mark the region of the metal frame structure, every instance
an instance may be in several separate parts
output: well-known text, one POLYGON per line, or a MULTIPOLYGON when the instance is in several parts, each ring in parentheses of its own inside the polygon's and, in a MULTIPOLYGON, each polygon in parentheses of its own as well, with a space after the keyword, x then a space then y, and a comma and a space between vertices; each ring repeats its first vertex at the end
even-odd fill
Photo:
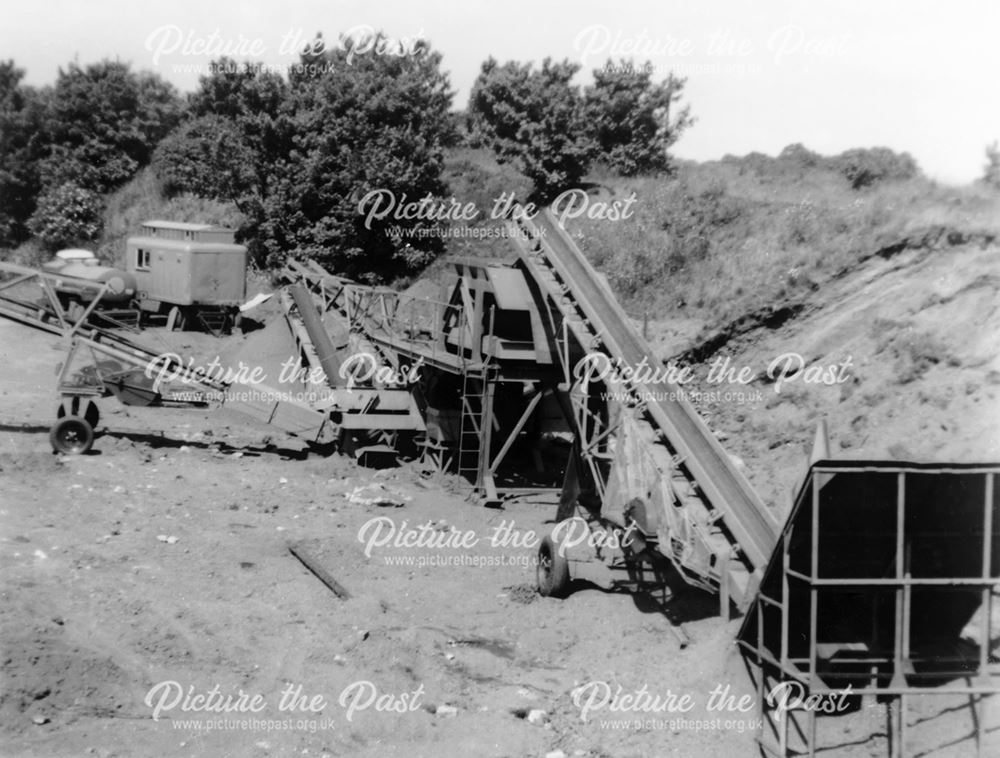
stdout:
POLYGON ((51 436, 55 450, 77 453, 88 451, 99 416, 94 401, 114 394, 124 404, 184 407, 226 406, 321 446, 335 441, 345 429, 423 429, 423 420, 413 407, 408 390, 359 388, 353 391, 334 387, 315 403, 301 402, 276 389, 260 383, 218 381, 188 366, 181 357, 171 353, 157 353, 113 331, 94 326, 88 321, 109 286, 103 283, 80 281, 79 286, 95 290, 89 305, 71 316, 61 305, 57 293, 58 274, 0 262, 0 274, 13 275, 0 283, 0 315, 40 330, 69 339, 68 350, 59 375, 58 390, 61 398, 51 436), (147 372, 151 368, 171 380, 160 387, 147 372), (60 433, 71 426, 72 439, 61 440, 60 433), (80 359, 90 359, 82 368, 80 359), (26 294, 25 288, 38 288, 26 294))
MULTIPOLYGON (((547 394, 560 395, 563 367, 554 357, 540 320, 540 312, 522 271, 493 262, 469 258, 454 259, 455 278, 443 300, 417 298, 383 287, 367 287, 327 273, 316 262, 289 262, 285 270, 286 279, 304 283, 313 293, 321 309, 334 312, 359 342, 369 345, 385 364, 398 369, 419 362, 428 372, 455 377, 461 390, 455 410, 459 413, 453 450, 427 436, 425 454, 440 466, 451 468, 471 482, 474 493, 487 503, 497 503, 501 497, 549 488, 504 486, 496 483, 502 466, 547 394), (496 401, 502 387, 522 386, 524 407, 515 420, 497 412, 496 401), (522 317, 513 331, 497 322, 515 311, 522 317)), ((420 406, 426 411, 430 402, 414 387, 420 406)))
MULTIPOLYGON (((574 413, 581 442, 579 470, 589 477, 583 486, 592 488, 611 517, 630 519, 624 511, 634 498, 608 497, 604 481, 614 467, 608 467, 608 443, 621 434, 618 418, 593 403, 593 394, 610 391, 621 399, 620 405, 640 423, 662 480, 669 483, 669 496, 658 497, 656 487, 634 495, 643 501, 648 528, 643 531, 690 584, 719 592, 723 612, 728 614, 730 598, 741 608, 750 602, 778 531, 778 523, 686 398, 681 388, 664 379, 639 379, 627 372, 596 382, 569 373, 575 365, 561 359, 573 383, 574 413)), ((626 368, 663 365, 617 302, 606 280, 598 273, 548 210, 541 210, 532 220, 520 215, 511 224, 511 236, 521 251, 517 264, 541 294, 555 342, 567 346, 556 351, 562 358, 572 341, 582 353, 599 352, 626 368)), ((556 518, 572 515, 564 508, 556 518)))
POLYGON ((719 592, 724 611, 728 613, 730 597, 742 608, 749 602, 779 526, 710 431, 673 384, 599 378, 592 371, 576 372, 578 361, 592 351, 627 365, 660 364, 612 295, 608 286, 550 214, 543 210, 536 219, 511 222, 520 254, 513 266, 466 258, 454 260, 457 279, 445 303, 417 305, 389 289, 360 286, 330 275, 314 264, 289 266, 290 274, 308 280, 323 307, 333 308, 359 334, 379 348, 387 363, 422 361, 428 368, 460 377, 461 430, 455 465, 488 502, 498 499, 497 472, 540 401, 533 396, 512 428, 500 430, 512 419, 494 409, 496 393, 504 383, 531 384, 533 391, 552 392, 575 440, 557 518, 568 518, 581 494, 601 503, 601 513, 625 527, 637 516, 646 536, 692 585, 719 592), (624 446, 623 416, 633 419, 630 435, 641 437, 646 455, 640 463, 615 457, 615 445, 624 446), (416 325, 415 313, 426 308, 425 324, 416 325), (621 396, 620 402, 607 398, 608 391, 621 396))
POLYGON ((991 652, 1000 634, 992 619, 993 597, 1000 584, 1000 464, 921 464, 824 460, 814 464, 803 483, 753 603, 739 632, 738 643, 757 691, 765 726, 759 742, 764 753, 774 756, 814 755, 833 746, 818 743, 819 704, 835 702, 849 691, 852 698, 874 697, 887 703, 890 755, 907 756, 908 707, 915 696, 966 695, 975 725, 976 756, 981 754, 984 697, 1000 692, 1000 666, 991 652), (817 707, 786 710, 772 693, 777 686, 794 687, 817 707), (978 645, 973 650, 961 631, 971 628, 974 617, 978 645))
POLYGON ((164 369, 179 380, 197 385, 205 392, 220 393, 226 385, 209 379, 186 367, 171 355, 161 356, 106 330, 92 326, 88 321, 108 289, 108 284, 79 281, 78 286, 91 288, 95 292, 88 305, 72 314, 61 306, 55 284, 59 279, 59 275, 11 264, 0 263, 0 273, 15 274, 14 278, 0 282, 0 315, 32 327, 70 340, 68 355, 59 372, 58 391, 64 397, 101 397, 107 395, 123 375, 137 368, 144 368, 157 358, 164 361, 164 369), (70 376, 76 357, 83 349, 87 349, 94 362, 92 381, 80 382, 70 376), (33 301, 9 295, 10 290, 25 284, 37 285, 43 293, 43 300, 33 301), (109 371, 100 365, 99 355, 120 361, 128 370, 109 371))

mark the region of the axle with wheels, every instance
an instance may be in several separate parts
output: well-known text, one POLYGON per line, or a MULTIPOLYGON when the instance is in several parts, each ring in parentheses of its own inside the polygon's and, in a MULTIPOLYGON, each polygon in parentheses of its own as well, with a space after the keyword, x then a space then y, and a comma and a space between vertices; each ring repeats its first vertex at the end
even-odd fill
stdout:
POLYGON ((666 560, 649 549, 646 537, 633 521, 625 527, 600 517, 575 515, 558 523, 539 545, 536 570, 538 591, 542 596, 562 598, 569 594, 571 580, 585 580, 606 589, 621 587, 635 587, 644 584, 644 566, 651 569, 657 585, 665 587, 666 560))

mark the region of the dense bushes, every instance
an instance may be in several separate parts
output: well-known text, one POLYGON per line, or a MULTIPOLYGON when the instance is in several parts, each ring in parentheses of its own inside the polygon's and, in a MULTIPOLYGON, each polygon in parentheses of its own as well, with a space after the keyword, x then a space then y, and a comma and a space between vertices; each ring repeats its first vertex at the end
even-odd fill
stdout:
POLYGON ((740 157, 726 155, 722 161, 738 166, 742 172, 752 172, 762 177, 774 179, 794 180, 809 172, 828 172, 838 174, 844 178, 852 189, 859 190, 888 181, 904 181, 920 176, 921 172, 915 160, 907 153, 897 153, 885 147, 851 149, 834 156, 822 156, 797 143, 788 146, 775 158, 756 152, 740 157))
POLYGON ((1000 190, 1000 147, 995 140, 991 145, 987 146, 986 150, 987 162, 984 168, 984 173, 981 181, 991 188, 1000 190))
POLYGON ((26 238, 29 232, 26 224, 34 209, 36 198, 40 190, 40 180, 38 165, 42 152, 39 136, 42 122, 42 103, 37 91, 21 84, 25 71, 16 67, 12 61, 1 61, 0 66, 0 246, 14 245, 26 238))
POLYGON ((206 197, 221 196, 237 199, 249 185, 255 156, 243 141, 241 133, 233 119, 211 115, 207 115, 188 121, 161 142, 154 153, 152 167, 169 196, 186 192, 206 197))
POLYGON ((128 64, 115 61, 104 61, 84 67, 73 63, 59 73, 54 89, 49 95, 44 127, 49 150, 40 167, 43 183, 50 188, 69 181, 98 193, 105 193, 124 183, 149 161, 154 147, 180 120, 181 103, 174 88, 156 75, 147 72, 133 73, 128 64))
POLYGON ((27 225, 46 250, 54 251, 63 247, 79 245, 96 240, 102 229, 103 200, 100 194, 71 182, 66 182, 47 189, 39 198, 36 209, 27 225))
POLYGON ((22 85, 23 73, 10 61, 0 66, 0 245, 17 245, 33 232, 46 247, 92 240, 100 233, 100 204, 149 165, 166 200, 180 195, 234 204, 243 220, 237 234, 260 264, 275 265, 290 255, 315 259, 334 270, 365 280, 384 280, 417 272, 444 250, 448 219, 413 210, 415 203, 446 204, 452 191, 444 182, 445 150, 455 147, 464 126, 467 140, 488 146, 518 177, 498 191, 528 194, 520 180, 526 176, 535 200, 547 200, 566 188, 578 186, 595 158, 621 176, 663 172, 669 168, 667 150, 691 122, 687 108, 678 107, 684 81, 672 77, 656 85, 647 70, 623 61, 595 71, 593 84, 583 90, 572 83, 579 65, 548 60, 539 65, 487 61, 473 89, 467 120, 451 112, 452 92, 439 55, 424 41, 409 41, 404 49, 379 32, 365 39, 345 39, 330 46, 319 36, 301 50, 300 61, 284 77, 255 62, 215 61, 196 92, 183 100, 165 80, 110 59, 86 66, 73 63, 60 71, 54 86, 36 90, 22 85), (384 193, 378 212, 366 216, 361 207, 373 192, 384 193))
MULTIPOLYGON (((574 225, 588 252, 599 250, 619 292, 642 299, 666 280, 685 283, 686 291, 673 302, 713 303, 710 284, 721 276, 741 276, 751 288, 780 297, 787 286, 809 286, 802 270, 848 263, 864 245, 863 230, 886 229, 897 205, 916 201, 887 196, 921 175, 911 156, 884 148, 859 149, 826 158, 796 143, 774 158, 757 153, 695 168, 673 160, 668 152, 693 121, 681 99, 685 82, 672 76, 657 84, 645 68, 609 61, 585 88, 573 84, 580 67, 568 61, 484 63, 463 118, 451 111, 452 93, 438 53, 421 41, 403 54, 357 54, 364 40, 328 45, 318 36, 284 77, 253 63, 217 60, 194 94, 182 101, 165 81, 117 62, 67 66, 53 86, 38 90, 22 85, 23 74, 12 62, 0 63, 0 245, 16 245, 33 232, 46 248, 89 241, 100 233, 101 204, 149 165, 139 184, 156 198, 135 198, 133 206, 113 208, 104 216, 115 219, 105 238, 118 240, 140 209, 167 207, 183 216, 211 208, 213 216, 240 225, 239 235, 262 265, 276 265, 287 256, 308 257, 349 276, 372 281, 416 274, 447 247, 454 252, 504 254, 501 240, 445 239, 448 221, 411 212, 415 202, 472 202, 482 215, 469 225, 485 225, 492 202, 504 192, 543 201, 572 186, 620 199, 638 187, 635 217, 622 224, 580 222, 574 225), (800 251, 784 272, 764 282, 755 271, 790 250, 800 251), (368 219, 359 209, 362 200, 379 190, 393 199, 368 219), (453 148, 464 127, 465 147, 453 148)), ((994 146, 985 180, 1000 175, 1000 154, 994 146)), ((383 34, 368 49, 388 47, 383 34)))
POLYGON ((24 73, 9 60, 0 65, 0 244, 13 245, 22 241, 30 230, 37 234, 46 246, 60 245, 59 240, 90 240, 99 232, 92 217, 95 207, 99 216, 102 196, 125 183, 149 162, 154 145, 178 123, 183 105, 173 87, 154 74, 133 72, 125 62, 105 61, 83 67, 73 63, 60 70, 54 86, 38 90, 20 84, 24 73))
POLYGON ((877 147, 868 149, 854 149, 846 151, 831 159, 833 164, 848 181, 853 189, 864 188, 886 180, 903 180, 912 178, 920 174, 915 160, 907 153, 897 153, 885 147, 877 147))
POLYGON ((273 266, 289 255, 311 258, 336 271, 365 280, 390 279, 424 267, 442 248, 441 235, 406 236, 406 231, 428 226, 419 219, 395 217, 394 211, 403 203, 446 194, 441 177, 444 147, 454 141, 454 120, 449 111, 452 96, 446 76, 440 70, 440 55, 421 42, 407 55, 378 55, 348 56, 364 44, 356 41, 328 47, 318 38, 285 80, 259 67, 219 60, 191 99, 191 119, 166 139, 157 150, 153 166, 171 193, 190 192, 200 196, 232 201, 246 217, 240 235, 259 262, 273 266), (394 200, 383 217, 369 220, 358 209, 363 198, 371 191, 389 192, 394 200))
POLYGON ((859 191, 835 168, 835 160, 792 145, 777 158, 760 154, 705 163, 678 162, 675 175, 668 179, 641 177, 605 181, 593 198, 608 202, 635 194, 639 199, 627 224, 580 218, 569 222, 570 233, 597 267, 606 272, 619 299, 634 314, 649 312, 722 324, 745 314, 803 301, 818 287, 857 266, 862 261, 907 240, 950 239, 947 229, 981 233, 984 240, 1000 231, 1000 197, 980 186, 960 189, 939 185, 919 175, 909 179, 879 181, 859 191))

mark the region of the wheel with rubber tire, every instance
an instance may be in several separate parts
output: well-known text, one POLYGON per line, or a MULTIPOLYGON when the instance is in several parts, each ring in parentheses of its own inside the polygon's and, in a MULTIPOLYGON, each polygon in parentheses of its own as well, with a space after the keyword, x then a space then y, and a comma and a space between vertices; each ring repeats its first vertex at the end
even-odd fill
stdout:
POLYGON ((558 549, 550 536, 545 536, 539 546, 538 552, 537 575, 537 583, 539 594, 545 597, 565 597, 568 592, 570 577, 567 559, 558 549))
POLYGON ((85 419, 78 416, 65 416, 57 421, 50 430, 50 442, 55 452, 71 455, 77 455, 85 453, 91 449, 94 439, 93 429, 85 419))

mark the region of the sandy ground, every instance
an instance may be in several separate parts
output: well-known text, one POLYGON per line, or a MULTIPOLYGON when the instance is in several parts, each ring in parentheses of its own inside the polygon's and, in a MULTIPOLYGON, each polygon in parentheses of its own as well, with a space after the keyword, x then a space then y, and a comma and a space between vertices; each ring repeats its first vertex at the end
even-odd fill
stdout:
MULTIPOLYGON (((666 608, 653 596, 605 592, 581 585, 567 600, 542 599, 534 592, 534 546, 555 513, 554 496, 508 503, 504 510, 483 509, 469 501, 456 481, 427 475, 413 466, 375 472, 344 458, 305 455, 297 442, 232 414, 123 408, 111 400, 102 405, 104 433, 90 456, 52 456, 46 435, 55 410, 54 371, 63 354, 58 339, 0 320, 0 568, 2 572, 0 734, 4 756, 547 756, 755 756, 756 708, 740 713, 735 704, 752 688, 733 641, 739 620, 722 621, 714 597, 682 590, 666 608), (645 692, 662 708, 654 713, 599 706, 605 694, 645 692), (297 543, 351 594, 340 599, 290 554, 297 543), (352 503, 349 495, 370 482, 381 482, 402 506, 352 503), (710 694, 728 687, 727 708, 708 710, 710 694), (682 650, 670 622, 682 623, 692 643, 682 650), (419 544, 379 544, 390 534, 419 544)), ((767 501, 781 515, 801 471, 817 418, 829 420, 834 455, 969 460, 1000 459, 996 408, 1000 386, 1000 268, 998 250, 953 249, 873 261, 818 296, 798 318, 775 331, 758 330, 727 346, 723 354, 762 373, 776 356, 795 351, 812 363, 836 364, 852 356, 850 380, 832 385, 750 383, 759 396, 744 402, 706 398, 699 406, 767 501)), ((959 757, 974 754, 971 714, 964 703, 938 699, 914 709, 913 754, 959 757)), ((850 721, 826 720, 826 755, 883 755, 886 711, 872 704, 850 721)), ((214 342, 202 335, 150 333, 149 338, 184 350, 237 355, 255 335, 214 342)), ((984 755, 1000 752, 1000 713, 988 703, 984 755)))
MULTIPOLYGON (((789 497, 804 473, 819 420, 827 421, 832 458, 982 462, 1000 460, 1000 252, 996 249, 965 248, 908 251, 889 259, 876 258, 818 293, 798 316, 775 330, 759 328, 732 341, 694 372, 697 379, 691 386, 706 393, 706 399, 696 405, 731 453, 744 460, 746 474, 767 503, 783 516, 789 505, 789 497), (715 361, 734 372, 747 366, 756 376, 750 383, 706 381, 715 361), (778 384, 767 376, 772 362, 777 376, 781 366, 789 365, 794 373, 778 384), (734 397, 728 401, 711 395, 729 391, 734 397)), ((676 341, 660 348, 665 354, 685 343, 676 341)))

